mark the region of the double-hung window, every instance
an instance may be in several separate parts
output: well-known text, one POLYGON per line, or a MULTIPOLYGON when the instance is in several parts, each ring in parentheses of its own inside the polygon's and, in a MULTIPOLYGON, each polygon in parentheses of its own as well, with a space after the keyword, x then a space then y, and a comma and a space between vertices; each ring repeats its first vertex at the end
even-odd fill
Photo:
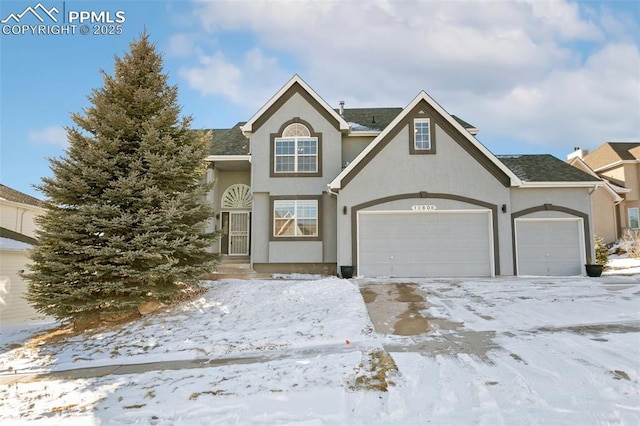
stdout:
POLYGON ((312 136, 308 128, 300 123, 293 123, 285 128, 281 136, 274 139, 274 173, 314 173, 318 172, 318 138, 312 136))
POLYGON ((640 229, 640 217, 639 208, 635 207, 636 208, 630 208, 626 211, 628 211, 628 224, 629 228, 634 229, 640 229))
POLYGON ((273 237, 318 237, 318 200, 274 200, 273 205, 273 237))
POLYGON ((430 122, 430 118, 415 118, 414 121, 414 149, 417 151, 425 151, 431 149, 430 122))

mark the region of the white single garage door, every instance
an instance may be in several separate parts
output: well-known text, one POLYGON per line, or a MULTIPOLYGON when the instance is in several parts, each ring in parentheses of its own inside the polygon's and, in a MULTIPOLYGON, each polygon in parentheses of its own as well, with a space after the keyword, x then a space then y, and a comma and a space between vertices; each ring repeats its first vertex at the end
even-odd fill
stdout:
POLYGON ((378 276, 401 277, 457 277, 494 276, 492 225, 491 212, 487 210, 462 210, 458 211, 398 212, 358 212, 358 275, 374 277, 378 276))
POLYGON ((518 275, 561 276, 582 275, 582 266, 585 262, 584 255, 584 242, 583 219, 515 219, 517 268, 518 275))

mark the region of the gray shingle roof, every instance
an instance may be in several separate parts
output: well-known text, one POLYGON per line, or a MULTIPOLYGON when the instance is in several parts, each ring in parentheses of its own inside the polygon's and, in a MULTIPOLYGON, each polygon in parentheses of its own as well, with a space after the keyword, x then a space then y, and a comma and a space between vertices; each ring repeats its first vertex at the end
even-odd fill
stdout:
POLYGON ((633 142, 629 143, 623 142, 610 142, 608 143, 620 158, 622 160, 640 160, 640 144, 639 142, 633 142))
POLYGON ((524 182, 582 182, 599 181, 599 179, 578 169, 559 159, 549 154, 541 155, 501 155, 496 157, 524 182))
POLYGON ((249 141, 242 133, 240 128, 245 122, 238 123, 230 129, 203 129, 206 131, 211 131, 212 135, 212 139, 209 148, 209 155, 247 155, 249 152, 249 141))
POLYGON ((15 202, 34 206, 43 207, 43 202, 36 198, 1 184, 0 185, 0 197, 12 202, 15 202))
MULTIPOLYGON (((350 108, 343 111, 343 118, 348 122, 355 123, 372 130, 382 131, 399 115, 403 108, 350 108)), ((339 113, 339 109, 334 110, 339 113)))
MULTIPOLYGON (((240 128, 246 122, 240 122, 229 129, 201 129, 212 133, 212 138, 209 147, 209 155, 247 155, 249 152, 249 141, 242 133, 240 128)), ((402 112, 403 108, 352 108, 345 109, 343 117, 347 122, 356 123, 365 128, 376 131, 382 131, 402 112)), ((455 116, 451 116, 466 129, 474 128, 474 126, 455 116)))
MULTIPOLYGON (((396 107, 394 108, 352 108, 344 109, 343 113, 343 117, 347 122, 356 123, 368 129, 382 131, 403 111, 403 108, 396 107)), ((474 126, 452 114, 453 118, 466 129, 471 129, 475 128, 474 126)), ((334 110, 339 113, 339 109, 334 110)))

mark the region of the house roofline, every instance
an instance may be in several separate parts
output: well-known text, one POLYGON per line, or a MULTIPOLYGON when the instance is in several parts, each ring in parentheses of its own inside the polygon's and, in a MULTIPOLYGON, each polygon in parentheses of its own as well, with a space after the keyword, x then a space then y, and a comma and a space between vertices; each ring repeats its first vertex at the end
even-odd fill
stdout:
POLYGON ((573 157, 569 162, 569 164, 575 167, 576 162, 580 166, 579 168, 586 173, 598 178, 603 182, 605 190, 610 193, 616 204, 621 203, 624 199, 618 194, 623 193, 627 193, 631 191, 631 189, 620 187, 611 183, 597 174, 589 165, 584 162, 584 160, 578 157, 573 157))
POLYGON ((42 213, 46 212, 46 209, 43 207, 37 206, 33 204, 21 203, 22 202, 12 201, 2 197, 0 197, 0 203, 3 203, 10 206, 20 208, 27 210, 32 210, 37 212, 42 213))
POLYGON ((539 188, 596 188, 601 187, 606 185, 606 183, 602 181, 537 181, 532 182, 521 182, 520 188, 526 189, 539 188))
POLYGON ((424 91, 421 91, 386 127, 362 152, 339 174, 330 182, 329 187, 332 189, 340 189, 342 186, 342 181, 380 142, 389 133, 394 129, 419 102, 424 100, 452 125, 457 130, 509 178, 511 182, 511 186, 519 186, 523 183, 516 175, 470 133, 469 129, 465 128, 424 91))
POLYGON ((595 169, 593 169, 596 173, 599 172, 605 171, 609 169, 617 167, 621 165, 628 164, 636 164, 640 163, 640 160, 617 160, 617 161, 601 166, 595 169))
POLYGON ((339 123, 339 130, 346 132, 350 132, 350 127, 343 117, 342 117, 322 98, 296 73, 292 78, 255 113, 244 125, 240 127, 244 135, 249 138, 252 132, 253 134, 253 124, 276 103, 280 97, 284 95, 294 84, 298 84, 316 101, 339 123))
POLYGON ((236 161, 246 161, 251 162, 251 155, 208 155, 205 159, 206 162, 215 162, 236 161))

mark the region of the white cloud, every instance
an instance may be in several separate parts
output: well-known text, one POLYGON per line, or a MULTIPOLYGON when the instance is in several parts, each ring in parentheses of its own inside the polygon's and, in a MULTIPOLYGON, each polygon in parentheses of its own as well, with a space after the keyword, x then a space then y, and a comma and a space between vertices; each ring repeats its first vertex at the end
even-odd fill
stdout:
POLYGON ((198 65, 190 67, 183 67, 179 69, 179 75, 186 80, 190 88, 198 90, 205 95, 222 96, 237 104, 256 108, 267 100, 274 92, 274 85, 282 85, 287 78, 287 73, 279 69, 277 58, 265 56, 259 48, 254 48, 245 53, 242 63, 236 64, 231 63, 222 52, 218 51, 209 56, 203 55, 198 58, 198 65))
POLYGON ((514 2, 502 1, 381 1, 359 2, 316 1, 274 2, 268 1, 230 2, 196 1, 196 13, 203 29, 213 35, 242 32, 251 34, 258 46, 244 53, 241 60, 230 60, 222 54, 221 45, 213 54, 201 57, 199 66, 181 70, 181 74, 195 90, 228 98, 232 102, 245 105, 264 102, 294 73, 298 73, 331 104, 343 98, 349 106, 404 106, 421 90, 426 90, 448 110, 478 125, 483 134, 487 128, 494 134, 545 146, 598 144, 611 138, 639 135, 638 87, 640 83, 637 37, 629 37, 639 23, 619 11, 611 12, 605 3, 530 0, 514 2), (295 59, 296 70, 277 58, 281 55, 295 59))
POLYGON ((67 133, 63 126, 50 126, 40 130, 33 130, 29 131, 28 136, 29 140, 39 143, 51 144, 65 148, 68 146, 67 133))
POLYGON ((193 38, 186 34, 174 34, 169 40, 167 51, 169 55, 177 57, 182 57, 189 56, 193 54, 200 53, 200 49, 196 46, 195 41, 193 38))

